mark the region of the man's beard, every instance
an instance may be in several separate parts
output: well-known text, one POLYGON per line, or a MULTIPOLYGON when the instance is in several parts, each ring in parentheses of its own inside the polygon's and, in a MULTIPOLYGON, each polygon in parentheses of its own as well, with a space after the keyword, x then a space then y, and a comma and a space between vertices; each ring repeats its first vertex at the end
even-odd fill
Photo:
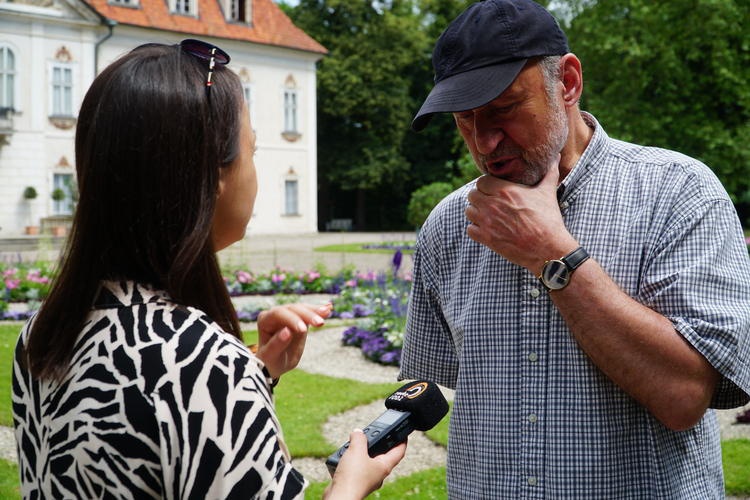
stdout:
MULTIPOLYGON (((541 144, 529 150, 524 150, 517 146, 500 147, 490 155, 481 157, 481 166, 490 163, 492 158, 498 158, 510 156, 517 156, 527 165, 523 171, 510 176, 504 180, 531 186, 538 184, 549 171, 550 166, 557 166, 552 160, 562 151, 568 136, 569 128, 566 115, 563 106, 554 99, 549 98, 551 114, 545 130, 545 137, 541 144)), ((482 169, 487 172, 486 166, 482 169)))

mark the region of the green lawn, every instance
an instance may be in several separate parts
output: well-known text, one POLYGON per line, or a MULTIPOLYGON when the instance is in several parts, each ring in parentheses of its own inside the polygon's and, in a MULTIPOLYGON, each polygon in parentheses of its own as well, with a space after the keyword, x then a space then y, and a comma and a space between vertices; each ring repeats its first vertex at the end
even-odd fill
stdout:
POLYGON ((9 382, 5 384, 0 384, 0 401, 5 401, 9 403, 0 405, 0 425, 5 426, 13 426, 12 418, 11 393, 12 362, 16 342, 23 324, 16 322, 12 323, 0 323, 0 380, 5 380, 9 382))
MULTIPOLYGON (((364 248, 365 245, 390 245, 397 246, 410 245, 413 247, 415 243, 414 241, 398 241, 400 242, 360 243, 337 244, 322 246, 314 248, 314 251, 319 252, 334 252, 357 253, 386 253, 390 254, 394 253, 394 248, 364 248)), ((401 251, 408 254, 413 253, 413 250, 406 249, 401 251)))
MULTIPOLYGON (((371 384, 307 373, 298 370, 285 375, 275 390, 277 413, 284 429, 285 438, 293 456, 297 457, 310 456, 322 459, 335 450, 335 446, 327 443, 320 432, 322 424, 329 416, 372 401, 381 400, 397 388, 399 384, 371 384)), ((446 499, 445 484, 445 468, 441 467, 420 472, 388 483, 380 490, 370 495, 370 499, 446 499)), ((724 440, 722 447, 727 493, 731 495, 750 495, 750 439, 724 440)), ((21 323, 0 323, 0 365, 3 370, 0 375, 8 383, 0 385, 0 398, 4 398, 6 404, 0 406, 0 425, 12 426, 10 385, 13 351, 16 339, 21 327, 21 323)), ((0 499, 19 499, 17 467, 9 462, 0 459, 0 499)), ((446 444, 448 418, 444 418, 435 428, 428 432, 428 436, 436 442, 446 444)), ((306 495, 308 499, 320 498, 326 483, 316 483, 311 485, 306 495)), ((245 332, 245 341, 249 344, 254 342, 257 337, 256 332, 245 332)))
POLYGON ((722 456, 724 468, 726 492, 730 495, 735 495, 750 496, 750 439, 734 439, 722 442, 722 456))

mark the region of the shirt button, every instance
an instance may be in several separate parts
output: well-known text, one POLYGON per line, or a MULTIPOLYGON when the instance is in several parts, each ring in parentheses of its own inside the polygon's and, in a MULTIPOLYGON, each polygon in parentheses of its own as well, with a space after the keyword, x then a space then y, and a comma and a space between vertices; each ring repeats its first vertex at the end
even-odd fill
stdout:
POLYGON ((531 423, 536 423, 538 419, 536 415, 532 413, 533 414, 528 415, 528 421, 531 423))
POLYGON ((532 352, 528 354, 528 360, 532 362, 534 362, 538 361, 538 357, 537 353, 533 352, 532 352))
POLYGON ((529 291, 529 295, 533 298, 535 299, 539 297, 541 293, 539 289, 537 288, 533 288, 529 291))
POLYGON ((560 208, 563 209, 567 209, 569 206, 569 202, 567 201, 562 201, 564 202, 560 203, 560 208))
POLYGON ((527 479, 527 483, 531 486, 536 486, 538 482, 537 478, 533 476, 529 476, 527 479))

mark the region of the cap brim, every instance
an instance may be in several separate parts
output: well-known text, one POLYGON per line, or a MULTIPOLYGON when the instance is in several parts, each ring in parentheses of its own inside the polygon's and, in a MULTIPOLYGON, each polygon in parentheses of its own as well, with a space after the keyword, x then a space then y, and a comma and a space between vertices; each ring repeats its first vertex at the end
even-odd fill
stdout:
POLYGON ((478 68, 448 77, 437 83, 430 92, 411 124, 413 130, 420 131, 428 124, 433 114, 443 112, 458 112, 476 108, 486 104, 500 95, 515 79, 528 60, 522 59, 501 64, 478 68))

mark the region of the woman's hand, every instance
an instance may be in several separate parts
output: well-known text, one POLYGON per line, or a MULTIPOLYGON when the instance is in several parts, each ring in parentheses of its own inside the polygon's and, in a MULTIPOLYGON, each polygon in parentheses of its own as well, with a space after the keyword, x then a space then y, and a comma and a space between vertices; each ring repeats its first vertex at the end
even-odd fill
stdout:
POLYGON ((283 374, 297 366, 303 353, 309 324, 318 327, 324 325, 324 319, 330 315, 332 308, 332 304, 328 303, 324 305, 294 304, 276 306, 266 311, 261 312, 257 319, 258 337, 258 348, 256 355, 265 365, 272 378, 278 378, 283 374))
POLYGON ((382 486, 383 481, 403 458, 406 450, 406 442, 400 444, 385 453, 372 458, 368 454, 367 440, 362 430, 356 429, 350 433, 350 444, 341 459, 331 482, 326 489, 323 498, 327 500, 360 500, 382 486))

